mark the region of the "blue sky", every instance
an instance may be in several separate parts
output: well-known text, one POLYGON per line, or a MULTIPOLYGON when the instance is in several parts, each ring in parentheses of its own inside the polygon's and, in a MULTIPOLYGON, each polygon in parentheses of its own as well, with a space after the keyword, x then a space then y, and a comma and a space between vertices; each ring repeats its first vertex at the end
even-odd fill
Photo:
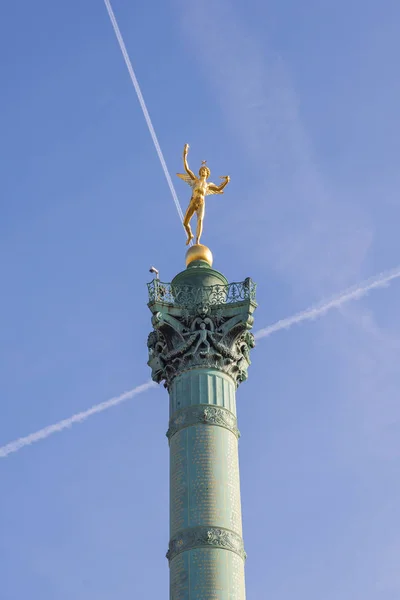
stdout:
MULTIPOLYGON (((369 0, 271 0, 138 3, 114 0, 113 5, 171 173, 180 172, 182 144, 189 142, 192 167, 207 159, 214 180, 228 172, 232 180, 223 197, 209 198, 203 242, 213 249, 216 267, 232 280, 254 277, 258 284, 257 330, 369 276, 399 264, 399 219, 400 81, 398 77, 400 7, 398 2, 369 0)), ((0 18, 1 126, 0 332, 0 445, 78 412, 148 380, 146 340, 151 325, 145 287, 153 263, 167 282, 184 266, 184 235, 102 1, 24 1, 5 4, 0 18)), ((239 388, 240 452, 248 597, 309 600, 398 600, 400 592, 400 478, 399 406, 400 284, 393 284, 324 317, 258 341, 248 381, 239 388)), ((92 600, 167 597, 168 490, 167 395, 161 387, 1 460, 0 541, 0 577, 3 600, 92 600)), ((176 189, 183 205, 188 201, 188 188, 176 178, 176 189)))

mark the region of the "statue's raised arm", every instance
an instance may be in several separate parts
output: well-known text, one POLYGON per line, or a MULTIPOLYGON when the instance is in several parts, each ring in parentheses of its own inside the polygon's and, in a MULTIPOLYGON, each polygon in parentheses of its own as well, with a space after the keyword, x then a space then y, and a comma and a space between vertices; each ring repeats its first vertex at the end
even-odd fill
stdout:
POLYGON ((198 179, 190 169, 188 165, 187 156, 189 148, 189 144, 186 143, 184 147, 183 154, 183 160, 184 168, 186 172, 190 177, 194 181, 198 179))

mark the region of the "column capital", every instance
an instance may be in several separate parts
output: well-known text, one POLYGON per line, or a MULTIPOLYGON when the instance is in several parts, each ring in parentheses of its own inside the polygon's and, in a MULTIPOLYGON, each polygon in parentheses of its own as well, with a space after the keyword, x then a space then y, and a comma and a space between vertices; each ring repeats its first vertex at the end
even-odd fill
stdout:
POLYGON ((196 368, 208 368, 217 369, 231 376, 237 386, 247 378, 247 370, 250 363, 250 350, 255 344, 253 335, 250 331, 254 321, 253 314, 256 307, 255 294, 255 283, 248 277, 244 282, 227 284, 203 285, 196 285, 173 283, 163 283, 156 279, 148 285, 149 291, 149 307, 152 313, 153 331, 149 334, 147 343, 149 354, 148 365, 152 368, 152 379, 159 383, 163 380, 168 390, 174 378, 181 373, 196 368))

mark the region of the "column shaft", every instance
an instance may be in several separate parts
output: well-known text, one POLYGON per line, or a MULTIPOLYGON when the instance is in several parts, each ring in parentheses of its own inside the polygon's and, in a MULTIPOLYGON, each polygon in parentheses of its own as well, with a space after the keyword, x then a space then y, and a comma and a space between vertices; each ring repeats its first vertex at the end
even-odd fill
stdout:
POLYGON ((170 563, 170 600, 245 600, 244 569, 244 551, 243 547, 238 454, 238 435, 236 415, 235 384, 231 377, 217 370, 207 369, 194 369, 183 373, 174 379, 170 391, 170 425, 168 433, 170 444, 170 543, 168 555, 170 563))

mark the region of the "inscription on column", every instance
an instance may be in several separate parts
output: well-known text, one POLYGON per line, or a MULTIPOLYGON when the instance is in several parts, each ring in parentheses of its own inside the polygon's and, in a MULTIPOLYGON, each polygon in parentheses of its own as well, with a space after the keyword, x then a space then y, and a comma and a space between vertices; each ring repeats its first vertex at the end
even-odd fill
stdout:
POLYGON ((245 584, 244 567, 244 563, 242 559, 234 554, 229 558, 230 562, 229 571, 231 579, 232 585, 232 600, 245 600, 245 584))
POLYGON ((244 564, 242 559, 234 553, 224 550, 199 548, 177 556, 171 561, 171 586, 172 600, 227 600, 245 600, 244 571, 244 564))
POLYGON ((200 525, 214 525, 230 529, 241 535, 242 531, 238 452, 237 440, 234 434, 224 428, 212 426, 196 425, 177 432, 171 440, 170 479, 170 516, 171 536, 183 529, 200 525))
POLYGON ((218 599, 222 597, 221 593, 227 589, 225 580, 228 574, 224 562, 220 560, 224 558, 225 553, 217 550, 202 549, 198 549, 191 552, 190 563, 194 566, 196 573, 196 579, 192 582, 191 591, 194 600, 198 600, 206 598, 211 600, 218 599))
POLYGON ((216 427, 205 427, 200 425, 191 428, 190 434, 192 463, 190 473, 190 508, 189 517, 191 526, 205 524, 221 524, 221 516, 220 512, 223 507, 219 506, 219 501, 218 486, 224 485, 218 473, 220 465, 220 450, 219 437, 216 433, 216 427))
POLYGON ((187 512, 188 492, 187 469, 187 444, 186 442, 187 432, 183 430, 180 435, 175 436, 171 443, 170 478, 170 524, 171 536, 175 532, 184 528, 187 524, 185 521, 185 508, 187 512))
POLYGON ((189 600, 189 570, 188 566, 189 562, 189 558, 188 553, 182 553, 174 558, 170 566, 170 584, 171 600, 189 600))
POLYGON ((226 462, 227 492, 227 503, 230 508, 230 528, 242 535, 241 505, 240 492, 239 466, 238 457, 238 445, 237 441, 233 436, 229 436, 226 441, 225 447, 226 455, 226 462))

